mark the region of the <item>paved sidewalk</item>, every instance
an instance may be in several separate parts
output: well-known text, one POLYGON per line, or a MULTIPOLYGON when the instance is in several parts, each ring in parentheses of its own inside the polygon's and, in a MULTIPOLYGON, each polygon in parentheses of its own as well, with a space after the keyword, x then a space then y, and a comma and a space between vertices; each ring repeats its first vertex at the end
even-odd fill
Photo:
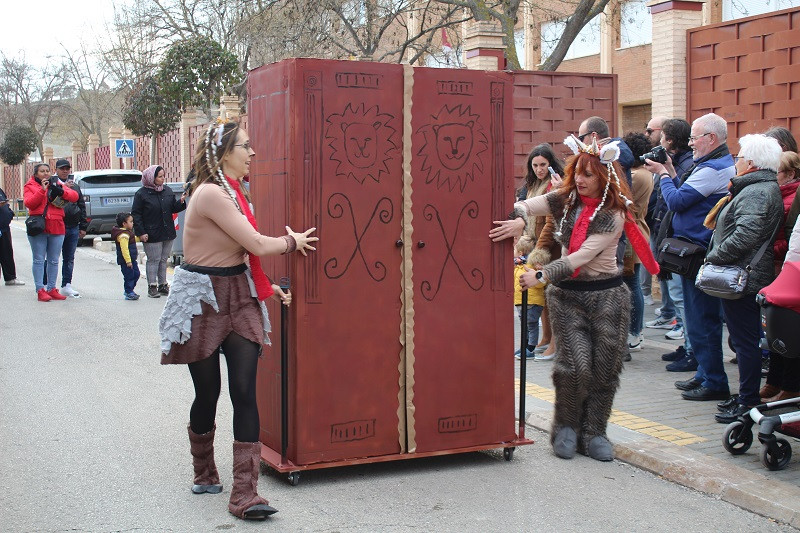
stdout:
MULTIPOLYGON (((661 354, 674 350, 681 342, 668 340, 664 336, 667 330, 645 328, 643 350, 632 352, 632 361, 624 364, 621 386, 616 396, 609 431, 618 459, 662 476, 669 480, 715 496, 753 512, 800 527, 800 440, 788 437, 794 452, 791 462, 784 470, 772 472, 762 465, 759 456, 761 446, 754 434, 754 443, 744 455, 732 456, 723 448, 722 438, 726 425, 715 422, 716 402, 684 401, 673 385, 675 381, 689 379, 694 373, 667 372, 661 354)), ((550 430, 554 394, 551 377, 552 363, 528 360, 527 365, 526 423, 544 431, 550 430)), ((725 367, 733 393, 738 389, 738 367, 728 362, 734 354, 728 349, 726 334, 724 351, 725 367)), ((645 307, 645 322, 654 318, 654 309, 660 304, 657 300, 655 305, 645 307)), ((519 346, 519 324, 517 319, 515 330, 515 346, 519 346)))

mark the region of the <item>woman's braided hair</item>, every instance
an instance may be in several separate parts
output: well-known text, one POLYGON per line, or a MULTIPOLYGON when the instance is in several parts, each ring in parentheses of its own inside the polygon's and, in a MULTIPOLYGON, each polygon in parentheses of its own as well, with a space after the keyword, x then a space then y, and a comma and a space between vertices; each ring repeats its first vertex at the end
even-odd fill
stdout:
MULTIPOLYGON (((239 210, 243 211, 238 202, 234 191, 226 179, 221 167, 221 162, 226 153, 234 149, 240 125, 235 122, 215 123, 209 126, 203 138, 199 140, 195 153, 193 167, 195 177, 189 188, 189 195, 193 193, 197 186, 209 181, 217 184, 227 192, 239 210)), ((242 188, 245 198, 250 201, 249 195, 246 189, 242 188)))

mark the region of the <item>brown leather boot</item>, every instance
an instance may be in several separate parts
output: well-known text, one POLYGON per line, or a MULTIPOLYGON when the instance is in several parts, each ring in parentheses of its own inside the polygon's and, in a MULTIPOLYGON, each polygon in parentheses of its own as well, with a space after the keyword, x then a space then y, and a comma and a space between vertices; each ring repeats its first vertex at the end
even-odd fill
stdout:
POLYGON ((780 388, 774 385, 768 384, 764 384, 759 391, 759 397, 763 399, 771 398, 781 392, 780 388))
POLYGON ((270 503, 258 495, 257 490, 261 452, 261 444, 257 442, 250 443, 234 441, 233 446, 233 470, 234 480, 229 503, 229 511, 234 515, 240 518, 258 520, 263 520, 268 516, 278 511, 267 504, 270 503))
POLYGON ((216 466, 214 460, 214 451, 213 444, 215 433, 215 427, 210 431, 204 434, 197 434, 192 431, 190 426, 187 426, 194 469, 194 484, 191 491, 196 494, 208 493, 217 494, 221 492, 223 488, 221 484, 216 466))
POLYGON ((794 392, 790 391, 780 390, 777 394, 769 398, 765 398, 764 401, 767 403, 769 403, 789 399, 797 398, 800 394, 799 392, 794 392))

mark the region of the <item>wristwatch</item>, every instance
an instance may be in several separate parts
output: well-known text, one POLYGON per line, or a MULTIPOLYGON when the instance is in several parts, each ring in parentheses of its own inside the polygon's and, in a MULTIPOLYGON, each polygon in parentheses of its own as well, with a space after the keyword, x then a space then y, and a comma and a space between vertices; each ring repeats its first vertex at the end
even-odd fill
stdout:
POLYGON ((543 272, 540 270, 536 272, 535 276, 537 280, 541 281, 543 278, 543 272))

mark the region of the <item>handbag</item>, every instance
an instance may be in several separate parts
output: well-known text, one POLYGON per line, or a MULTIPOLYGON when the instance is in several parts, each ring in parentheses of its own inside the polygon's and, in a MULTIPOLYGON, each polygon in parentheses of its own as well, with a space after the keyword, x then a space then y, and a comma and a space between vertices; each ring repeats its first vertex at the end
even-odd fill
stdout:
POLYGON ((744 268, 732 265, 715 265, 705 261, 699 270, 695 282, 696 287, 710 296, 727 299, 742 299, 752 269, 752 265, 757 264, 765 252, 767 247, 774 239, 780 224, 773 233, 772 237, 763 243, 751 261, 744 268))
POLYGON ((40 215, 29 215, 25 222, 26 226, 26 231, 28 236, 37 236, 41 234, 45 231, 45 218, 49 204, 50 203, 46 203, 43 213, 40 215))
POLYGON ((707 248, 677 236, 663 239, 659 246, 657 253, 657 261, 662 269, 676 274, 694 279, 703 263, 707 248))

